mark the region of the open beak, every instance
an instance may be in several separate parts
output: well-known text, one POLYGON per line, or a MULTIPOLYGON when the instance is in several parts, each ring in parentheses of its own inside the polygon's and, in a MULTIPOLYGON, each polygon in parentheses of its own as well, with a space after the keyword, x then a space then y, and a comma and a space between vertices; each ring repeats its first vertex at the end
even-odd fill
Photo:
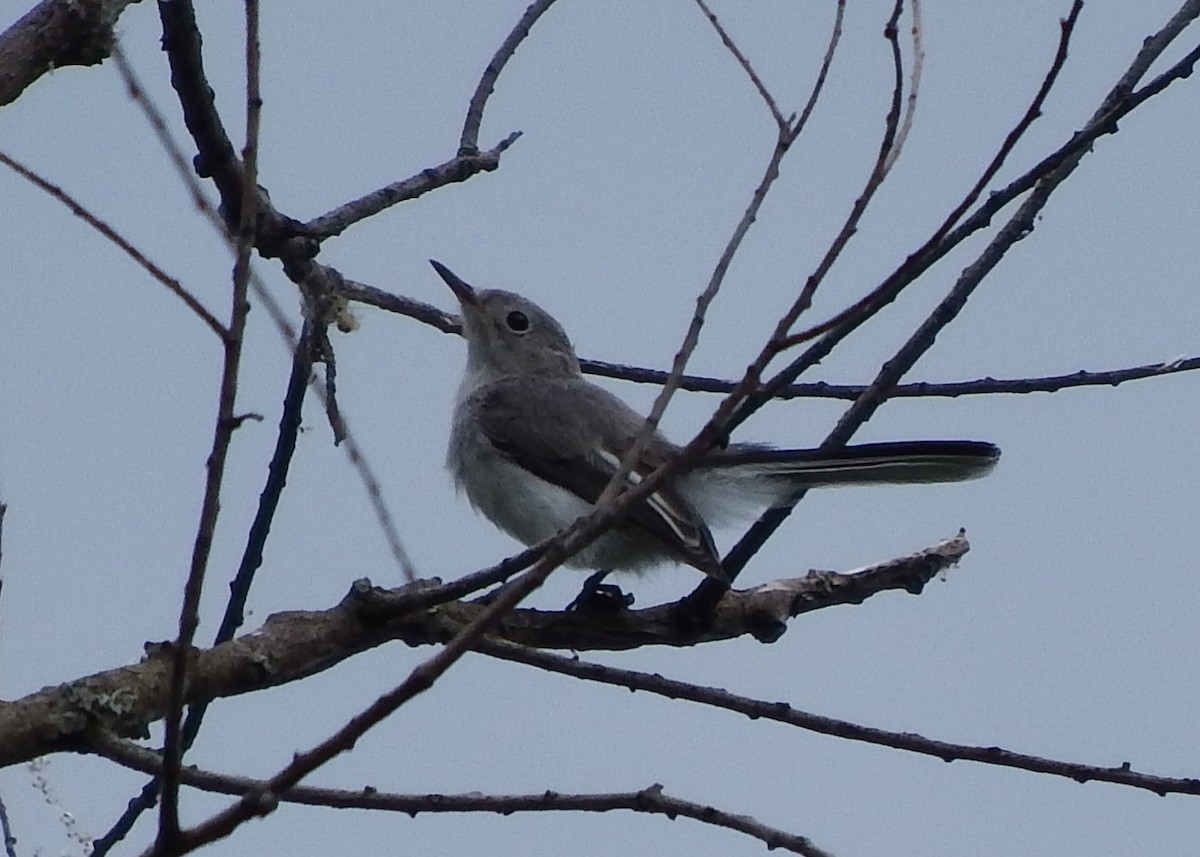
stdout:
POLYGON ((475 289, 456 275, 445 266, 436 260, 428 260, 435 270, 453 292, 463 307, 474 307, 477 302, 477 293, 475 289))

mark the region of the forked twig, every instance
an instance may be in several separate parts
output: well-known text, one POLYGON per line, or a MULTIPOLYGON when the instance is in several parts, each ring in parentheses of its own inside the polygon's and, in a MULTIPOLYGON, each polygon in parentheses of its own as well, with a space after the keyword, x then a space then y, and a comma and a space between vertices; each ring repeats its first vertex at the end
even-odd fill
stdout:
MULTIPOLYGON (((1060 36, 1055 55, 1037 93, 1023 115, 1005 139, 974 185, 924 244, 906 260, 902 266, 871 292, 831 318, 787 338, 788 348, 800 344, 842 326, 853 319, 863 319, 864 314, 877 312, 947 252, 975 231, 987 225, 990 219, 972 218, 973 228, 967 230, 959 229, 951 236, 951 230, 978 199, 984 189, 1000 170, 1013 149, 1035 120, 1040 117, 1042 108, 1066 61, 1072 36, 1083 5, 1082 0, 1075 0, 1067 17, 1060 22, 1060 36)), ((992 194, 988 201, 988 206, 997 205, 1000 199, 1016 197, 992 194)), ((1025 188, 1032 187, 1032 180, 1025 188)))
MULTIPOLYGON (((708 309, 718 293, 735 256, 779 174, 780 165, 801 131, 822 89, 827 72, 840 37, 844 3, 840 1, 829 46, 804 114, 792 129, 780 128, 771 157, 746 209, 725 246, 706 287, 697 298, 696 306, 681 345, 674 358, 672 368, 667 375, 638 436, 628 450, 595 505, 601 509, 627 487, 627 477, 659 424, 670 400, 679 387, 686 365, 698 342, 708 309)), ((659 474, 653 477, 653 484, 657 484, 669 474, 685 472, 709 447, 696 445, 659 469, 659 474)), ((747 390, 758 378, 752 366, 742 384, 747 390)))

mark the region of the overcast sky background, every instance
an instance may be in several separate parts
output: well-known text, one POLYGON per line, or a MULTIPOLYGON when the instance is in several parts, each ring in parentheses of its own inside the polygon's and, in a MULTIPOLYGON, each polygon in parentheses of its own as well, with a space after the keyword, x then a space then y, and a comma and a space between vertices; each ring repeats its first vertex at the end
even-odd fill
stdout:
MULTIPOLYGON (((1110 388, 888 403, 857 439, 976 438, 999 443, 1005 456, 991 478, 967 484, 814 493, 742 576, 745 586, 819 569, 844 570, 915 551, 966 528, 974 548, 960 567, 916 597, 895 593, 801 617, 774 646, 746 641, 583 657, 731 690, 876 727, 1172 776, 1200 776, 1200 576, 1198 379, 1186 374, 1110 388)), ((519 289, 560 319, 583 356, 667 368, 707 279, 771 152, 774 126, 748 82, 692 3, 560 2, 540 21, 502 76, 483 123, 482 147, 523 131, 498 170, 391 209, 325 244, 320 258, 351 278, 451 309, 453 298, 425 261, 436 257, 475 285, 519 289)), ((54 200, 6 170, 0 173, 0 499, 7 503, 0 602, 0 697, 9 698, 138 659, 144 641, 173 638, 200 502, 220 368, 217 340, 180 302, 54 200)), ((803 834, 841 857, 1146 854, 1193 855, 1200 838, 1198 800, 890 751, 610 687, 583 683, 473 656, 310 780, 315 784, 405 792, 626 791, 662 782, 668 792, 803 834)), ((1182 81, 1138 111, 1098 145, 907 381, 1044 375, 1163 361, 1198 352, 1197 82, 1182 81)), ((477 77, 527 4, 481 3, 264 4, 261 181, 281 211, 302 220, 452 157, 477 77)), ((900 162, 818 297, 812 319, 824 318, 875 285, 932 231, 967 190, 1039 86, 1057 43, 1064 2, 953 3, 924 3, 925 69, 915 126, 900 162)), ((737 377, 826 249, 870 169, 891 90, 885 2, 852 2, 828 90, 715 302, 691 371, 737 377)), ((197 213, 112 65, 49 74, 0 114, 0 147, 79 198, 225 318, 230 256, 197 213)), ((490 563, 516 547, 456 496, 441 464, 452 398, 465 355, 459 338, 365 306, 357 333, 336 336, 341 406, 377 475, 419 574, 452 578, 490 563)), ((760 855, 762 843, 692 822, 628 814, 406 816, 285 806, 208 853, 402 853, 506 855, 760 855)), ((251 605, 250 631, 274 611, 330 607, 362 576, 389 587, 401 579, 358 479, 313 401, 251 605)), ((431 652, 391 644, 303 682, 213 705, 190 762, 218 771, 266 777, 394 685, 431 652)), ((262 486, 290 360, 266 312, 253 312, 238 409, 266 416, 236 433, 198 642, 210 641, 262 486)), ((1177 0, 1095 0, 1085 8, 1060 85, 994 187, 1022 172, 1079 128, 1177 0)), ((803 105, 827 40, 833 3, 724 2, 714 8, 789 113, 803 105)), ((983 247, 981 238, 954 253, 807 378, 865 383, 983 247)), ((44 773, 84 833, 102 835, 145 779, 102 761, 58 755, 44 773)), ((200 4, 208 73, 235 141, 242 135, 242 3, 200 4)), ((78 853, 22 766, 0 772, 20 855, 78 853)), ((125 51, 189 154, 152 4, 137 5, 119 21, 125 51)), ((765 408, 737 436, 785 445, 817 444, 845 405, 802 399, 765 408)), ((679 597, 697 582, 692 568, 668 568, 632 586, 642 606, 679 597)), ((678 440, 700 425, 717 399, 681 393, 664 423, 678 440)), ((557 610, 573 597, 581 577, 558 571, 531 603, 557 610)), ((294 288, 270 261, 257 265, 280 303, 295 308, 294 288)), ((227 802, 185 791, 184 822, 197 823, 227 802)), ((603 382, 643 410, 658 388, 603 382)), ((154 832, 149 813, 121 853, 137 853, 154 832)), ((5 27, 33 1, 0 0, 5 27)))

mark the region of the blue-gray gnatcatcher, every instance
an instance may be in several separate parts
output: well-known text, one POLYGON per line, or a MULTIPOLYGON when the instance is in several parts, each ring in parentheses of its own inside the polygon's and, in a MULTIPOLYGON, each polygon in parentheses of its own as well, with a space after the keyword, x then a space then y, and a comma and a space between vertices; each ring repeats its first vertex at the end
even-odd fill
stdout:
MULTIPOLYGON (((530 300, 509 291, 474 289, 439 262, 431 263, 459 300, 468 353, 466 370, 459 389, 446 462, 458 487, 466 492, 473 505, 500 528, 527 545, 536 544, 588 513, 644 425, 644 418, 618 398, 584 379, 570 340, 558 322, 530 300)), ((808 449, 777 449, 757 444, 734 444, 709 452, 690 472, 664 484, 605 533, 566 562, 570 565, 600 570, 641 570, 662 563, 686 563, 717 579, 726 579, 708 526, 786 502, 800 488, 852 484, 961 481, 983 476, 995 466, 1001 451, 992 444, 970 441, 914 441, 851 446, 829 453, 808 449)), ((679 448, 656 432, 629 476, 634 484, 676 454, 679 448)))

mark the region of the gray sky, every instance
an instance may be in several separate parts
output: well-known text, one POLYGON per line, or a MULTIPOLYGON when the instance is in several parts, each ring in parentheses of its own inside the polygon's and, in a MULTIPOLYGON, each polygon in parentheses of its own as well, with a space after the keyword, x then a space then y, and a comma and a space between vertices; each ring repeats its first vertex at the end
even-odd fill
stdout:
MULTIPOLYGON (((923 548, 966 527, 974 548, 963 564, 917 598, 895 593, 802 617, 771 647, 744 640, 688 649, 587 656, 892 730, 1170 776, 1199 776, 1200 622, 1196 378, 1186 374, 1103 389, 888 403, 857 436, 862 440, 957 437, 993 440, 1005 453, 993 477, 967 484, 814 493, 743 575, 746 586, 819 568, 842 571, 923 548)), ((437 257, 474 284, 519 289, 556 315, 586 357, 666 368, 702 289, 767 160, 774 137, 770 116, 691 3, 560 3, 543 18, 503 75, 484 120, 482 146, 523 130, 499 170, 389 210, 325 244, 320 258, 354 279, 451 309, 453 298, 425 262, 437 257)), ((0 602, 0 696, 8 698, 138 659, 144 641, 173 638, 203 484, 221 361, 214 337, 178 301, 56 202, 4 170, 0 305, 0 497, 7 503, 0 602)), ((914 756, 494 662, 471 656, 311 782, 403 792, 631 791, 660 781, 669 791, 805 835, 840 856, 1194 854, 1200 831, 1196 799, 914 756)), ((1195 81, 1181 82, 1124 121, 1119 135, 1103 139, 908 380, 946 381, 1118 368, 1199 353, 1195 81)), ((261 182, 282 212, 304 219, 453 156, 467 102, 483 68, 526 2, 264 6, 261 182)), ((1067 2, 926 3, 923 95, 903 158, 821 292, 813 318, 823 318, 876 284, 943 220, 1025 108, 1052 57, 1067 2)), ((885 2, 852 3, 828 91, 731 271, 690 369, 736 377, 821 256, 869 171, 890 92, 885 2)), ((55 71, 0 113, 0 147, 78 197, 224 317, 231 259, 195 210, 112 66, 55 71)), ((419 573, 454 578, 515 549, 454 493, 441 461, 463 344, 406 318, 360 307, 361 330, 336 338, 341 406, 376 472, 419 573)), ((407 816, 285 807, 209 853, 762 854, 762 843, 691 822, 628 815, 407 816)), ((276 611, 332 606, 356 577, 391 586, 401 581, 357 477, 313 402, 254 596, 247 631, 276 611)), ((265 777, 387 690, 432 652, 391 645, 298 684, 214 705, 190 762, 218 771, 265 777)), ((1097 1, 1085 8, 1060 85, 994 187, 1019 174, 1081 126, 1142 43, 1175 10, 1175 0, 1097 1)), ((199 641, 211 639, 265 473, 290 358, 264 311, 253 312, 238 409, 265 415, 236 434, 199 641)), ((827 39, 831 3, 717 3, 716 10, 788 112, 801 108, 827 39)), ((970 242, 830 357, 808 380, 867 382, 983 245, 970 242)), ((43 773, 84 833, 103 834, 145 778, 93 759, 56 756, 43 773)), ((241 134, 241 3, 210 4, 201 17, 209 75, 232 133, 241 134)), ((22 767, 0 772, 21 855, 78 853, 22 767)), ((185 140, 151 4, 121 17, 123 43, 148 90, 185 140)), ((844 406, 803 400, 765 408, 738 437, 799 446, 819 442, 844 406)), ((697 583, 694 569, 667 568, 632 585, 641 606, 678 597, 697 583)), ((701 424, 716 398, 684 393, 672 405, 665 426, 679 440, 701 424)), ((558 571, 532 603, 557 610, 575 594, 580 576, 558 571)), ((225 802, 187 791, 183 821, 198 822, 225 802)), ((257 265, 280 302, 295 307, 294 289, 270 262, 257 265)), ((657 388, 604 382, 641 409, 657 388)), ((145 820, 124 853, 135 853, 153 832, 145 820)), ((30 4, 4 0, 4 26, 30 4)))

